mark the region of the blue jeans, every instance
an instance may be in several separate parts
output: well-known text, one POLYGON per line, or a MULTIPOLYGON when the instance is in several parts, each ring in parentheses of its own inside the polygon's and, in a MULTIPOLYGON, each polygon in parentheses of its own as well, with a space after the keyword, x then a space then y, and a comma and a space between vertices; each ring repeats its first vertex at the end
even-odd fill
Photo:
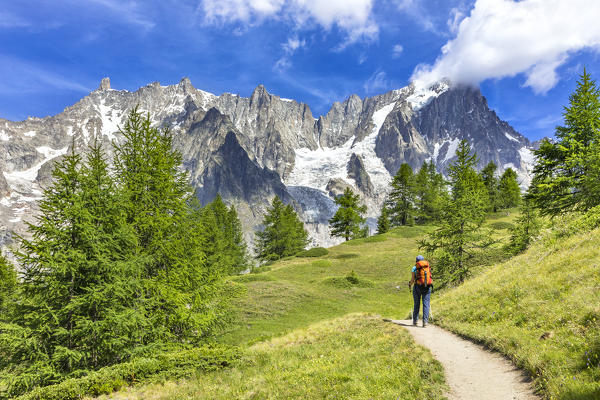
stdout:
POLYGON ((423 322, 428 324, 430 305, 431 287, 428 287, 416 285, 413 288, 413 298, 414 302, 413 315, 413 324, 416 324, 418 318, 420 306, 421 298, 423 303, 423 322))

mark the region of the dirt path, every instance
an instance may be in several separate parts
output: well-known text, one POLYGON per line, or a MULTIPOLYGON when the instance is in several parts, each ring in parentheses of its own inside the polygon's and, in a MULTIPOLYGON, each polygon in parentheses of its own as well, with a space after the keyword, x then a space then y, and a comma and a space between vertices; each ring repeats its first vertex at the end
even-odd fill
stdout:
POLYGON ((429 349, 435 357, 443 365, 450 391, 447 395, 450 400, 539 400, 540 398, 534 394, 525 374, 500 355, 493 353, 436 326, 430 325, 425 328, 412 326, 412 321, 386 320, 404 327, 411 333, 416 342, 429 349))

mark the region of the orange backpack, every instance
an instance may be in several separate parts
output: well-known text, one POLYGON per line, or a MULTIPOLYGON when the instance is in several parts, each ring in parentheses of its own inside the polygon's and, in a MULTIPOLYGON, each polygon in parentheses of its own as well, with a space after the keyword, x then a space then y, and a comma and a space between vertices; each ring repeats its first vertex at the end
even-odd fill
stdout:
POLYGON ((429 264, 427 260, 423 260, 416 263, 416 284, 424 286, 432 286, 433 282, 431 274, 431 269, 429 264))

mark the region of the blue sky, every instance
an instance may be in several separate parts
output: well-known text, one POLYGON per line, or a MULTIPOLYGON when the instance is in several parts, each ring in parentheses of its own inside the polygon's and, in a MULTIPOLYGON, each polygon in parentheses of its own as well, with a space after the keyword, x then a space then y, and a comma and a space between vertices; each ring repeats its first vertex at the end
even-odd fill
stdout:
POLYGON ((0 117, 13 120, 57 114, 96 88, 103 76, 110 76, 113 88, 133 90, 155 81, 172 85, 187 75, 195 87, 217 94, 230 92, 248 96, 258 84, 264 84, 271 93, 308 103, 316 116, 326 113, 333 101, 341 101, 354 92, 362 98, 405 86, 413 79, 425 83, 447 75, 454 81, 480 86, 493 110, 532 140, 552 135, 584 64, 596 80, 600 79, 600 8, 597 0, 356 0, 164 0, 160 1, 110 0, 55 0, 46 2, 22 0, 3 3, 0 11, 0 117))

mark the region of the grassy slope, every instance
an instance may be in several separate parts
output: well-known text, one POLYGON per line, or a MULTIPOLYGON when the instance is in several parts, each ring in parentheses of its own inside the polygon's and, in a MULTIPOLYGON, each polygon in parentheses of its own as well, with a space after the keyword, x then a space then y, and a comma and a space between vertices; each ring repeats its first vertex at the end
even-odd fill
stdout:
POLYGON ((383 399, 400 399, 442 398, 444 379, 440 364, 431 358, 430 353, 416 346, 410 337, 400 327, 382 322, 380 316, 397 318, 406 317, 412 302, 406 285, 417 247, 416 240, 424 234, 425 228, 407 226, 384 235, 353 241, 331 248, 327 256, 316 258, 296 258, 274 264, 269 271, 233 278, 247 287, 247 294, 238 303, 239 321, 219 338, 221 342, 249 347, 246 353, 247 364, 235 369, 200 375, 196 378, 162 385, 146 385, 115 394, 111 398, 177 399, 181 398, 242 399, 291 398, 314 399, 328 398, 383 399), (353 270, 360 280, 360 285, 348 285, 344 277, 353 270), (394 288, 401 285, 401 292, 394 288))
POLYGON ((238 307, 240 314, 239 322, 219 340, 225 343, 234 344, 251 343, 288 333, 297 328, 305 327, 312 323, 354 312, 366 312, 397 318, 406 316, 412 302, 406 283, 410 277, 410 269, 413 263, 417 246, 416 241, 426 230, 421 227, 406 227, 397 229, 387 234, 348 242, 330 249, 327 256, 316 258, 298 258, 280 262, 272 266, 271 271, 243 276, 234 279, 245 284, 248 290, 246 296, 239 301, 238 307), (344 287, 338 278, 342 278, 352 271, 367 284, 362 287, 344 287), (400 292, 394 288, 401 285, 400 292))
POLYGON ((408 333, 398 326, 382 322, 380 318, 361 314, 351 314, 344 317, 317 323, 305 329, 298 329, 287 335, 253 345, 248 349, 248 363, 234 370, 224 370, 202 375, 186 381, 152 385, 125 391, 109 397, 113 399, 236 399, 399 399, 442 399, 443 381, 443 371, 441 365, 433 359, 429 352, 415 346, 408 333))
POLYGON ((478 340, 508 356, 534 376, 536 384, 548 398, 566 400, 600 399, 600 245, 600 229, 589 233, 579 234, 566 238, 549 238, 536 244, 524 254, 488 269, 462 286, 444 293, 433 301, 438 324, 465 336, 478 340))

